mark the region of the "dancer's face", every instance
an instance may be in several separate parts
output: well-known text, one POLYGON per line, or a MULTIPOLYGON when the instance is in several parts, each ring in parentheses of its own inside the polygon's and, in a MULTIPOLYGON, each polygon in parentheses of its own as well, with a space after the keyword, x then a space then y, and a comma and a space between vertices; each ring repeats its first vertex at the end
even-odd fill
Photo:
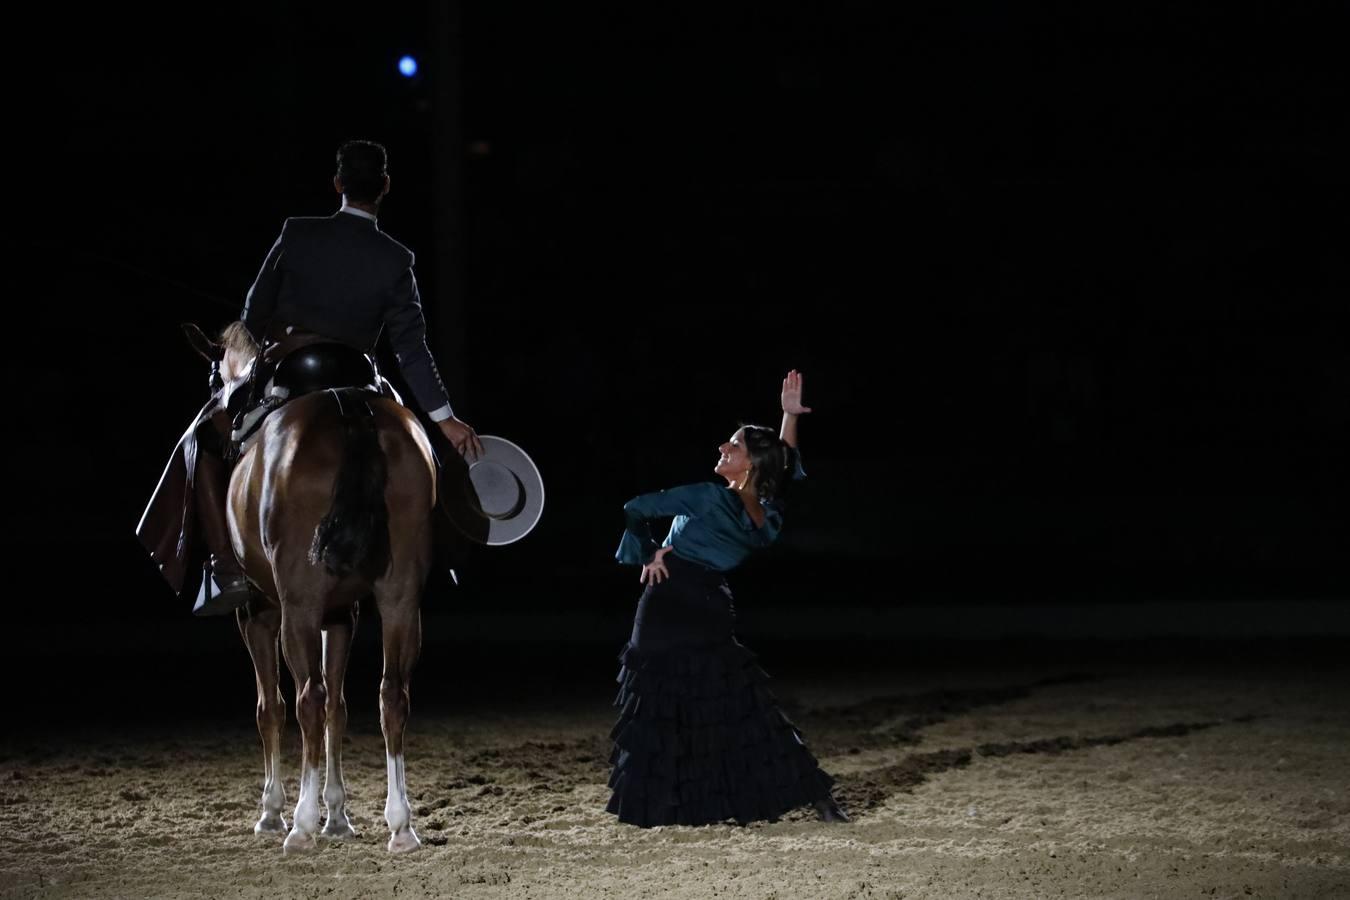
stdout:
POLYGON ((738 429, 729 440, 719 447, 720 457, 715 469, 717 474, 727 479, 729 483, 740 483, 749 472, 751 465, 749 454, 744 444, 743 429, 738 429))

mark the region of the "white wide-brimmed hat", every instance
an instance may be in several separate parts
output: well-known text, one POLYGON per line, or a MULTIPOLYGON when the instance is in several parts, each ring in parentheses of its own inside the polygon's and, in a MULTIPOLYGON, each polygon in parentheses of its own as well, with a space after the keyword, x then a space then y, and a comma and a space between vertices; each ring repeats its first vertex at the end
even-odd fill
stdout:
MULTIPOLYGON (((493 546, 509 544, 521 539, 533 529, 541 517, 544 504, 544 487, 538 468, 523 449, 505 438, 489 435, 478 435, 484 451, 475 461, 455 466, 456 476, 442 479, 443 506, 458 529, 475 542, 493 546)), ((451 465, 446 466, 446 475, 451 476, 451 465)))

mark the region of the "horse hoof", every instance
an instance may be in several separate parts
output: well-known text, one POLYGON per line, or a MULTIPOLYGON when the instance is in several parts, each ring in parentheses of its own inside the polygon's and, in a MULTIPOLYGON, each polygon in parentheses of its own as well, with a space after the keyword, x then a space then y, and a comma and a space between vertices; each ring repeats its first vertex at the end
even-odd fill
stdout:
POLYGON ((286 832, 288 827, 284 819, 279 814, 273 814, 269 815, 263 815, 255 825, 254 830, 255 835, 268 835, 286 832))
POLYGON ((313 834, 307 834, 297 829, 292 829, 283 843, 283 853, 287 855, 311 853, 317 849, 317 842, 313 834))
POLYGON ((406 853, 415 851, 421 848, 422 844, 413 830, 410 826, 406 831, 394 834, 389 841, 388 848, 389 853, 406 853))
POLYGON ((323 837, 334 840, 349 840, 357 838, 358 834, 349 822, 344 821, 340 822, 330 822, 325 825, 321 832, 323 837))

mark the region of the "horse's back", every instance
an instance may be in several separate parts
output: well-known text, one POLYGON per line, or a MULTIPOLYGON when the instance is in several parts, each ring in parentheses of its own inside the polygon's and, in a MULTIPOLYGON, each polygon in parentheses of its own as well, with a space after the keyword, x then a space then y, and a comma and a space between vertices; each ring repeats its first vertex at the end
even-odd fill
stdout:
MULTIPOLYGON (((265 561, 269 570, 307 565, 316 530, 333 507, 339 477, 348 448, 349 427, 335 398, 326 391, 298 397, 270 415, 261 430, 258 441, 242 457, 230 492, 237 546, 248 573, 265 561)), ((364 395, 373 417, 384 472, 383 511, 387 517, 390 557, 398 563, 424 569, 430 562, 431 518, 436 502, 436 469, 430 442, 422 427, 410 410, 387 398, 364 395)))
MULTIPOLYGON (((275 483, 275 490, 313 492, 329 500, 346 447, 346 426, 337 403, 327 391, 305 395, 287 404, 272 414, 264 425, 262 437, 254 449, 260 452, 266 481, 275 483)), ((401 404, 384 397, 365 395, 365 400, 374 416, 379 443, 387 464, 389 489, 418 507, 431 508, 435 501, 435 462, 429 439, 413 413, 401 404)))

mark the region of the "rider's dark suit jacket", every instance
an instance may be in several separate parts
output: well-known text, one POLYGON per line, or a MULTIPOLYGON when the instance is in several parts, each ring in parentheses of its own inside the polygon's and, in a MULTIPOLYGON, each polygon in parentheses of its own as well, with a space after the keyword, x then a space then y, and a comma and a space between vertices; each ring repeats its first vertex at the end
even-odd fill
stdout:
POLYGON ((286 324, 322 335, 371 353, 382 330, 388 328, 390 344, 416 403, 435 420, 450 415, 448 396, 426 343, 426 328, 413 271, 414 253, 382 232, 374 221, 349 212, 339 212, 327 218, 288 218, 247 295, 242 320, 256 340, 286 324))

